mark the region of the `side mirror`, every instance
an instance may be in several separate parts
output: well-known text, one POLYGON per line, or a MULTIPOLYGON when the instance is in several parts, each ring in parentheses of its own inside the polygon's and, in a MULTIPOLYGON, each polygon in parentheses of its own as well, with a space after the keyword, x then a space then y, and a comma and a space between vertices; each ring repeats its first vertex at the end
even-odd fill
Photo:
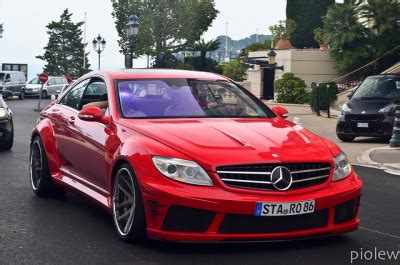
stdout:
POLYGON ((350 99, 354 93, 355 92, 350 92, 347 94, 347 98, 350 99))
POLYGON ((278 116, 285 119, 289 117, 289 113, 288 110, 283 107, 277 106, 276 106, 272 108, 272 111, 278 116))
POLYGON ((10 83, 11 81, 11 79, 6 79, 5 78, 4 83, 10 83))
POLYGON ((79 119, 90 122, 102 122, 103 120, 103 115, 101 109, 97 107, 89 107, 81 110, 78 115, 79 119))

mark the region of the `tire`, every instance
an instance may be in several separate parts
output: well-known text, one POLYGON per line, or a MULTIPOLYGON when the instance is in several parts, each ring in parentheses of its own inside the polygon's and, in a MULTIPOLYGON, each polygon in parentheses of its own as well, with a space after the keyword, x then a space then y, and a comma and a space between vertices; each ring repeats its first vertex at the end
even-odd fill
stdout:
POLYGON ((352 136, 347 136, 337 135, 337 136, 341 141, 346 142, 351 142, 356 138, 352 136))
POLYGON ((48 94, 46 90, 44 90, 43 89, 41 98, 43 99, 47 99, 48 98, 48 94))
POLYGON ((14 142, 14 129, 13 124, 12 122, 12 127, 10 139, 7 142, 0 144, 0 150, 11 150, 12 147, 14 142))
POLYGON ((112 214, 115 227, 120 238, 127 242, 134 243, 143 241, 146 237, 146 225, 144 208, 140 190, 137 180, 133 171, 128 164, 123 164, 118 170, 114 180, 112 202, 112 214))
POLYGON ((65 195, 67 191, 58 188, 53 184, 44 147, 41 139, 38 135, 32 140, 29 162, 29 171, 31 186, 33 191, 36 195, 41 197, 52 196, 61 196, 65 195))
POLYGON ((380 137, 380 140, 386 143, 389 143, 392 137, 391 136, 389 137, 380 137))
POLYGON ((26 91, 22 90, 19 96, 20 101, 21 100, 24 100, 25 98, 25 92, 26 91))

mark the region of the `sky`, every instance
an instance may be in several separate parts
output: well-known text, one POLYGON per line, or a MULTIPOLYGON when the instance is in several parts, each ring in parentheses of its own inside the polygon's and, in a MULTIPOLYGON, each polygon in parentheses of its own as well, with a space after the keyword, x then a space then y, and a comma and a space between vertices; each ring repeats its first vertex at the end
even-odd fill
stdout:
MULTIPOLYGON (((119 53, 118 38, 113 17, 111 16, 112 10, 111 0, 0 0, 0 23, 4 24, 3 38, 0 39, 0 63, 28 63, 29 79, 34 77, 41 72, 45 62, 35 58, 35 56, 44 54, 43 47, 47 45, 48 37, 45 26, 51 21, 57 21, 66 7, 73 13, 72 20, 76 22, 84 20, 84 13, 87 12, 87 29, 86 33, 88 45, 86 50, 90 52, 89 59, 93 70, 97 70, 98 58, 90 42, 99 34, 107 40, 107 47, 101 55, 101 69, 116 69, 124 67, 124 56, 119 53)), ((256 33, 258 28, 259 34, 269 34, 268 26, 275 24, 280 20, 285 19, 286 0, 215 0, 216 7, 220 13, 204 36, 204 39, 209 40, 226 33, 226 22, 229 22, 228 35, 235 39, 240 39, 256 33)), ((147 62, 144 58, 134 61, 134 67, 145 67, 147 62)))

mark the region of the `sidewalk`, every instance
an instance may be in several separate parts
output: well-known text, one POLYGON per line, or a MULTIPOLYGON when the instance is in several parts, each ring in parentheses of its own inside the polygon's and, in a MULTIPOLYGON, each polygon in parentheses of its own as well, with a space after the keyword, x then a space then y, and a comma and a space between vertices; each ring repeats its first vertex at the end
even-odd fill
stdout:
POLYGON ((382 148, 376 148, 370 149, 361 154, 360 161, 361 162, 367 165, 378 167, 383 169, 392 170, 400 172, 400 148, 380 147, 382 148))

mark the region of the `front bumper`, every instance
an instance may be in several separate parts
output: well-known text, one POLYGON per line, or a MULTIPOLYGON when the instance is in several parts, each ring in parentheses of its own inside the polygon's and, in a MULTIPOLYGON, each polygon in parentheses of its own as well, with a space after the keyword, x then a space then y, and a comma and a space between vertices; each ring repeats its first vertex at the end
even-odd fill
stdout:
MULTIPOLYGON (((345 115, 341 115, 338 120, 336 130, 337 135, 359 137, 357 136, 376 137, 389 137, 392 135, 394 123, 394 117, 382 115, 370 115, 374 118, 369 119, 367 114, 364 119, 356 120, 349 118, 345 115), (368 128, 363 128, 359 127, 360 123, 368 124, 368 128)), ((357 116, 362 117, 362 115, 352 115, 357 116)))
POLYGON ((239 192, 235 192, 219 187, 220 183, 213 187, 200 187, 184 185, 170 181, 164 177, 155 179, 155 177, 139 176, 146 215, 148 237, 156 239, 170 241, 199 242, 244 241, 258 241, 283 240, 314 237, 337 234, 353 231, 358 228, 359 220, 357 216, 361 192, 362 182, 353 172, 349 177, 341 181, 323 185, 319 188, 307 189, 284 193, 274 192, 274 195, 261 191, 254 192, 243 189, 239 192), (293 216, 267 217, 259 217, 254 215, 256 202, 292 202, 315 199, 315 213, 293 216))
POLYGON ((0 120, 0 143, 3 143, 9 141, 12 134, 12 125, 10 120, 8 118, 7 120, 3 119, 5 120, 0 120))

